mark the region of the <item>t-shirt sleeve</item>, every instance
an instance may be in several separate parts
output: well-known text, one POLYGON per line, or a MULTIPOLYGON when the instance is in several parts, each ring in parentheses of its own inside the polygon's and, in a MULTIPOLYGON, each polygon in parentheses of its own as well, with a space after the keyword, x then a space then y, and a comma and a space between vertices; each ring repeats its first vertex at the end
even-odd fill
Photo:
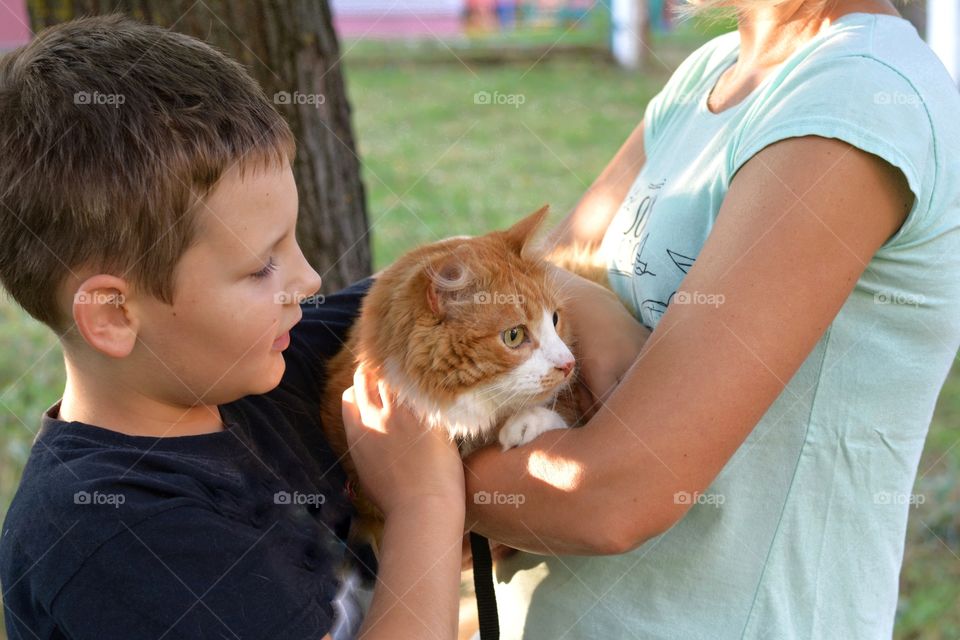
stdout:
POLYGON ((889 243, 909 234, 927 215, 936 172, 934 131, 923 98, 906 77, 880 60, 866 56, 847 57, 805 62, 794 69, 753 108, 740 130, 728 158, 728 176, 734 176, 741 166, 766 146, 783 139, 811 135, 843 140, 852 146, 880 157, 903 173, 916 200, 902 227, 889 243))
POLYGON ((318 401, 325 363, 339 351, 347 339, 349 330, 359 315, 363 299, 373 282, 373 277, 368 277, 338 291, 301 304, 303 315, 301 320, 290 332, 292 342, 284 354, 286 368, 281 384, 303 398, 313 401, 318 401))
POLYGON ((250 528, 210 510, 194 507, 175 508, 126 528, 98 548, 60 590, 51 604, 51 613, 63 636, 78 640, 132 640, 233 638, 311 640, 323 637, 334 623, 333 601, 338 587, 330 554, 325 554, 320 543, 295 534, 282 520, 250 528))

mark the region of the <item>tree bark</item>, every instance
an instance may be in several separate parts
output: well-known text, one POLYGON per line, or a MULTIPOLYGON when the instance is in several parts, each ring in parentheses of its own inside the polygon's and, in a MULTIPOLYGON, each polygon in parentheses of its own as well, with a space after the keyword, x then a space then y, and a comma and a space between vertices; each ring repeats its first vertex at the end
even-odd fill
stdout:
POLYGON ((297 140, 297 154, 293 168, 299 194, 298 240, 306 258, 324 279, 323 291, 334 291, 372 273, 372 265, 365 196, 340 61, 340 53, 327 0, 277 0, 269 2, 249 2, 241 0, 27 0, 33 32, 78 16, 122 12, 136 19, 174 29, 215 45, 245 65, 287 120, 297 140))

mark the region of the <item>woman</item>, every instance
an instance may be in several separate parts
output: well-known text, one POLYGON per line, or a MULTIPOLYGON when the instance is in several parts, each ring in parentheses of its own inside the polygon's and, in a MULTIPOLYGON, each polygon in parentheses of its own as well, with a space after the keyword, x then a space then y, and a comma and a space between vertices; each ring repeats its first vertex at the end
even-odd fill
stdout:
POLYGON ((600 246, 617 298, 575 276, 568 279, 576 304, 568 315, 582 341, 585 383, 598 407, 584 429, 547 432, 530 444, 504 453, 491 446, 466 459, 466 523, 490 538, 523 550, 498 566, 498 600, 504 638, 881 638, 891 636, 910 495, 932 410, 960 342, 960 167, 953 154, 960 145, 960 95, 943 66, 888 0, 736 0, 724 3, 738 9, 738 31, 713 39, 686 59, 646 109, 643 120, 551 239, 600 246), (481 505, 470 498, 479 491, 524 495, 525 500, 481 505))

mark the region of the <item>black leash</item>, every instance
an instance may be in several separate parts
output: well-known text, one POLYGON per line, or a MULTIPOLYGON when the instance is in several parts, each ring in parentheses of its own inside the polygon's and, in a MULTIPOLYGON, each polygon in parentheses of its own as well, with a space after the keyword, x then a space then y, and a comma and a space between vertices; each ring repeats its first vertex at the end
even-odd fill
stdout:
POLYGON ((481 640, 499 640, 500 635, 499 620, 492 571, 492 560, 489 539, 471 531, 470 538, 474 575, 473 577, 476 597, 480 636, 481 640))

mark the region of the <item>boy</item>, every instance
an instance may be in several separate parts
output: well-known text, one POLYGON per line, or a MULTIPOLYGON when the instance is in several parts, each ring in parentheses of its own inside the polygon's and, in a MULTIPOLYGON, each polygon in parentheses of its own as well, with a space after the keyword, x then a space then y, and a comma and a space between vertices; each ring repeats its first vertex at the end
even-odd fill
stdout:
MULTIPOLYGON (((303 304, 322 284, 295 242, 297 195, 290 166, 295 144, 289 128, 240 65, 193 38, 116 16, 79 19, 50 29, 0 62, 0 280, 20 306, 59 334, 68 376, 62 399, 46 411, 0 537, 0 573, 9 638, 347 638, 356 634, 361 608, 339 573, 352 511, 341 470, 318 425, 322 362, 337 351, 372 279, 368 278, 316 304, 303 304)), ((460 541, 462 522, 462 485, 436 513, 460 515, 443 521, 451 540, 460 541)), ((390 519, 393 541, 414 540, 413 514, 390 519)), ((447 560, 444 589, 458 574, 459 549, 447 560)), ((392 576, 414 574, 402 558, 383 570, 392 576)), ((385 503, 401 489, 386 487, 379 492, 385 503)), ((383 615, 382 631, 403 611, 383 615)), ((414 448, 407 453, 414 468, 421 463, 414 448)), ((463 475, 458 455, 450 473, 463 475)))

